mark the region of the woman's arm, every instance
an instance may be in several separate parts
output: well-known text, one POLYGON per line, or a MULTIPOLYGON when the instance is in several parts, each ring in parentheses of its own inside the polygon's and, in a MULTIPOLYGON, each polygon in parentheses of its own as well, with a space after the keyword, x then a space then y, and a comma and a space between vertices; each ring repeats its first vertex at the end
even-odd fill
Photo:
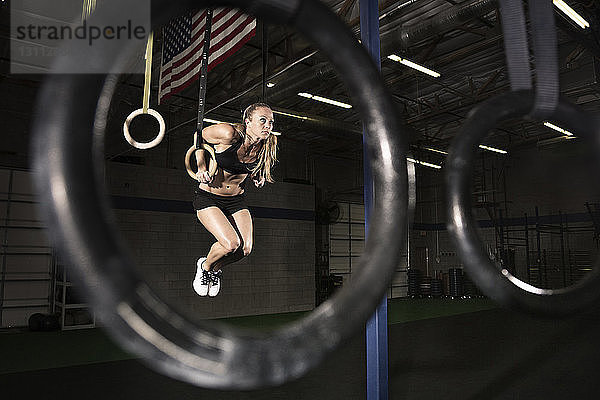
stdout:
MULTIPOLYGON (((226 124, 217 124, 206 127, 202 131, 202 143, 207 143, 213 147, 220 144, 231 144, 235 133, 234 129, 230 124, 226 124)), ((195 152, 198 170, 197 175, 198 180, 202 183, 210 183, 213 177, 209 176, 207 163, 206 152, 204 149, 197 149, 195 152)))

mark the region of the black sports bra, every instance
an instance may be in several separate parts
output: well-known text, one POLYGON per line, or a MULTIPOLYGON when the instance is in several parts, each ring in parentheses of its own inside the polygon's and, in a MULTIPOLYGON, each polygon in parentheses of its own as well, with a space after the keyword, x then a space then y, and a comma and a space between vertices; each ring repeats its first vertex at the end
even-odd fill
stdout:
POLYGON ((242 143, 241 141, 238 141, 225 150, 221 152, 216 153, 216 160, 219 167, 225 171, 234 174, 246 174, 250 173, 257 163, 256 161, 249 163, 244 163, 240 161, 237 155, 237 151, 240 147, 242 143))

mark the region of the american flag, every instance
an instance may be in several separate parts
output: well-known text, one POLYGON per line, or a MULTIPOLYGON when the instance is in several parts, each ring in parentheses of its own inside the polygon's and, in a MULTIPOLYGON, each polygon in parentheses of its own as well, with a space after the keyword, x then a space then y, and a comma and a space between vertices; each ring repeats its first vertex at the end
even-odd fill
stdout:
MULTIPOLYGON (((163 30, 163 49, 160 73, 158 103, 172 95, 179 92, 198 79, 201 65, 201 59, 204 43, 204 33, 206 21, 206 10, 196 12, 191 12, 170 22, 163 30)), ((256 19, 247 15, 236 9, 226 8, 217 8, 213 10, 211 38, 208 65, 209 71, 236 51, 255 35, 256 29, 256 19)))

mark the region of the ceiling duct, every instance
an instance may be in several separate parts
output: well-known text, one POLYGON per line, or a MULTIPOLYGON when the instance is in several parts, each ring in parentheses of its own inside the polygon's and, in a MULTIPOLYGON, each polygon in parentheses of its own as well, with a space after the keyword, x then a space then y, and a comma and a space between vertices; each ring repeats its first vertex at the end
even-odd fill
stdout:
MULTIPOLYGON (((395 35, 393 39, 386 41, 382 41, 382 55, 388 54, 400 47, 405 48, 421 40, 434 36, 462 25, 467 22, 483 16, 496 9, 498 0, 477 0, 466 4, 460 4, 423 22, 402 27, 399 35, 395 35)), ((269 90, 269 99, 275 102, 279 98, 287 96, 295 96, 299 90, 307 90, 304 88, 314 86, 315 79, 329 79, 334 76, 334 71, 331 65, 327 63, 321 63, 309 70, 302 72, 292 77, 286 77, 285 81, 290 84, 278 90, 269 90)), ((350 129, 350 124, 343 122, 338 123, 334 120, 327 118, 311 116, 305 123, 313 128, 339 132, 344 131, 351 133, 359 133, 361 129, 350 129)))
POLYGON ((331 64, 324 62, 316 65, 308 70, 305 70, 292 76, 285 76, 285 86, 281 85, 277 85, 273 88, 269 89, 268 94, 269 101, 283 97, 287 97, 291 95, 296 96, 299 91, 307 91, 307 87, 315 86, 314 81, 318 79, 323 81, 331 79, 335 76, 334 69, 331 64))
MULTIPOLYGON (((466 4, 460 4, 423 22, 405 26, 400 29, 400 35, 396 34, 389 40, 382 40, 382 49, 381 54, 384 56, 400 48, 406 48, 411 45, 429 37, 433 37, 441 33, 458 27, 469 21, 483 16, 497 8, 497 0, 477 0, 466 4)), ((284 76, 285 85, 277 85, 268 91, 269 102, 277 109, 277 100, 289 96, 296 96, 299 91, 306 91, 308 87, 315 87, 315 80, 328 80, 335 77, 335 71, 329 63, 324 62, 318 64, 311 68, 290 76, 284 76)), ((296 126, 299 128, 306 127, 311 129, 320 130, 324 133, 335 134, 361 134, 362 129, 348 123, 318 116, 311 116, 307 115, 308 119, 296 126)), ((290 113, 299 112, 290 109, 290 113)))
POLYGON ((407 25, 400 28, 399 33, 393 33, 393 38, 387 41, 382 43, 382 54, 385 55, 397 51, 398 48, 405 49, 418 42, 425 39, 434 37, 442 33, 456 28, 476 18, 482 17, 497 8, 497 0, 477 0, 466 4, 464 3, 455 6, 428 19, 419 23, 407 25))

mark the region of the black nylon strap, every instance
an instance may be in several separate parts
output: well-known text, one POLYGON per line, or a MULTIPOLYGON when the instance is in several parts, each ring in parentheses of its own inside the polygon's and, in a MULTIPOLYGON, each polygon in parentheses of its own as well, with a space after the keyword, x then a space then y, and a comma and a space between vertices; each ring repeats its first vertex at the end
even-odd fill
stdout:
POLYGON ((199 83, 198 115, 195 142, 196 149, 200 149, 202 144, 202 133, 205 104, 205 100, 207 85, 207 76, 208 62, 212 25, 212 9, 208 8, 207 13, 204 37, 204 44, 203 49, 199 83))
POLYGON ((267 94, 266 89, 267 79, 268 57, 268 31, 266 23, 263 20, 262 25, 262 35, 261 33, 262 39, 262 102, 267 103, 267 94))
MULTIPOLYGON (((530 114, 536 118, 543 119, 552 114, 557 106, 559 98, 559 79, 557 45, 553 4, 551 0, 529 0, 529 13, 531 22, 533 51, 535 56, 536 78, 536 93, 534 105, 530 114)), ((532 82, 525 19, 521 0, 500 0, 500 11, 503 19, 502 25, 508 70, 512 91, 532 89, 532 82)))
POLYGON ((559 75, 558 64, 557 43, 553 5, 552 0, 529 0, 529 12, 532 30, 532 38, 535 58, 536 78, 536 92, 534 108, 531 115, 541 119, 545 118, 552 114, 556 109, 559 99, 559 75))
POLYGON ((507 64, 509 77, 512 91, 531 89, 532 85, 531 75, 529 61, 530 58, 527 41, 527 35, 522 0, 500 0, 500 10, 502 18, 502 26, 507 64))

